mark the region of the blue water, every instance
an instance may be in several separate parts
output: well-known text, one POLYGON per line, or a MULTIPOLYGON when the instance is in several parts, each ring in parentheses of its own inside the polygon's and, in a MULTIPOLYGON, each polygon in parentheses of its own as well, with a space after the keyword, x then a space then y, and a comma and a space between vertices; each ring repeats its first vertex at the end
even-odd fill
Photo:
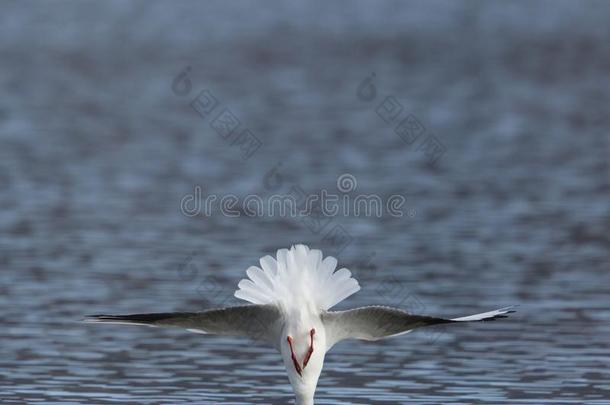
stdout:
POLYGON ((518 303, 521 307, 511 318, 496 322, 424 330, 376 343, 342 342, 329 353, 315 399, 318 404, 610 404, 608 273, 610 260, 609 151, 608 3, 546 2, 525 3, 361 2, 310 5, 306 2, 235 3, 71 2, 26 4, 7 1, 0 6, 0 283, 0 403, 242 404, 287 404, 293 397, 279 357, 273 350, 242 339, 198 335, 175 330, 80 324, 82 314, 196 310, 238 303, 232 296, 238 281, 259 257, 300 241, 333 254, 360 279, 363 289, 340 307, 374 304, 395 305, 420 313, 456 317, 518 303), (199 185, 207 195, 289 194, 296 189, 311 193, 323 189, 338 193, 336 179, 346 172, 358 180, 354 193, 407 196, 404 217, 335 216, 322 223, 301 218, 182 215, 179 203, 199 185), (227 108, 260 143, 255 152, 211 125, 215 115, 227 108), (188 104, 206 88, 217 103, 214 113, 203 117, 188 104), (395 126, 410 113, 425 131, 415 142, 395 126), (420 141, 438 140, 442 153, 431 156, 420 141), (359 91, 365 78, 372 78, 373 94, 359 91), (173 81, 187 66, 189 85, 173 81), (401 103, 389 113, 383 101, 401 103))

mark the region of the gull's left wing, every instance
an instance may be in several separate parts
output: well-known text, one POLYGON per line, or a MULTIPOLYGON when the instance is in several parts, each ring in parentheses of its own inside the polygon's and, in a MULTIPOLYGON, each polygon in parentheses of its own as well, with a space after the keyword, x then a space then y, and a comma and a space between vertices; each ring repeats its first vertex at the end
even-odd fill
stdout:
POLYGON ((322 320, 326 329, 327 350, 331 348, 334 344, 342 340, 351 338, 365 340, 377 340, 388 337, 400 335, 419 327, 457 322, 488 321, 506 317, 508 313, 514 312, 511 307, 496 310, 464 317, 448 319, 410 314, 402 309, 380 306, 368 306, 344 311, 322 313, 322 320))
POLYGON ((201 312, 186 312, 156 313, 121 315, 91 315, 85 317, 84 322, 119 324, 142 325, 156 327, 174 327, 183 328, 195 333, 226 335, 245 336, 257 340, 267 341, 276 344, 273 339, 280 325, 280 316, 278 308, 272 305, 247 305, 208 310, 201 312))

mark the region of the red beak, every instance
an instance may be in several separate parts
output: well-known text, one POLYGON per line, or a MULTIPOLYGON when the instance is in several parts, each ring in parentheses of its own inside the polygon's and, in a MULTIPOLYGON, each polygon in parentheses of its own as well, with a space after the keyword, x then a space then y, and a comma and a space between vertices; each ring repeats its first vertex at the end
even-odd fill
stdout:
POLYGON ((313 353, 314 349, 313 341, 315 333, 315 329, 310 329, 310 343, 309 348, 305 356, 302 369, 294 352, 293 344, 293 340, 291 336, 287 336, 287 341, 291 351, 291 358, 295 369, 298 374, 302 377, 302 371, 307 365, 313 353))

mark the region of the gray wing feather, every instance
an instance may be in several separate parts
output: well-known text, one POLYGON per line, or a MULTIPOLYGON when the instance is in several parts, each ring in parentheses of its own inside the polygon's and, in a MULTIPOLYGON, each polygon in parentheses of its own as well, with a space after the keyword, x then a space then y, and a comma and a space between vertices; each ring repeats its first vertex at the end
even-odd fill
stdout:
POLYGON ((326 328, 328 349, 338 341, 350 338, 374 341, 380 339, 405 333, 419 327, 452 322, 451 320, 411 314, 401 309, 379 306, 368 306, 345 311, 333 312, 327 312, 322 315, 322 320, 326 328))
POLYGON ((246 336, 258 340, 271 341, 280 321, 280 314, 277 307, 269 305, 247 305, 208 310, 201 312, 185 312, 157 313, 122 315, 92 315, 85 317, 84 322, 141 325, 159 327, 177 327, 200 333, 224 335, 246 336))
POLYGON ((481 321, 491 321, 505 317, 510 313, 514 312, 513 307, 508 307, 496 310, 464 317, 449 319, 411 314, 401 309, 381 306, 368 306, 345 311, 333 312, 326 312, 322 314, 322 320, 326 328, 327 342, 327 350, 339 341, 350 338, 366 340, 376 340, 406 333, 416 328, 433 325, 449 323, 481 321))

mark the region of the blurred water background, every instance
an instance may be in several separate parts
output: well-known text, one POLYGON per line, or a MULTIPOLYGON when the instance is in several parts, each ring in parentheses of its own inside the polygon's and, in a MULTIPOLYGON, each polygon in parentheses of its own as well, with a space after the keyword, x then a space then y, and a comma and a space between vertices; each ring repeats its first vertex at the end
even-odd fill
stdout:
POLYGON ((195 310, 238 303, 231 295, 247 267, 278 248, 301 242, 334 254, 362 280, 363 290, 342 304, 342 308, 376 303, 401 306, 421 313, 457 316, 520 303, 519 312, 508 320, 417 332, 377 343, 345 342, 330 351, 317 391, 318 404, 610 404, 609 203, 610 3, 601 1, 469 2, 434 1, 400 2, 241 2, 3 1, 0 6, 0 167, 0 403, 38 403, 207 404, 290 404, 293 396, 280 359, 273 350, 243 340, 198 335, 176 330, 78 324, 82 314, 195 310), (323 223, 297 218, 181 214, 180 203, 198 185, 208 194, 247 196, 326 189, 337 192, 336 178, 346 173, 357 179, 357 193, 407 196, 407 216, 391 217, 336 216, 323 223), (226 108, 257 143, 254 152, 212 128, 213 117, 226 108), (387 96, 402 118, 410 114, 420 123, 421 137, 414 141, 388 121, 387 96), (205 89, 219 104, 212 114, 203 118, 188 104, 205 89), (437 155, 418 142, 434 139, 437 155))

